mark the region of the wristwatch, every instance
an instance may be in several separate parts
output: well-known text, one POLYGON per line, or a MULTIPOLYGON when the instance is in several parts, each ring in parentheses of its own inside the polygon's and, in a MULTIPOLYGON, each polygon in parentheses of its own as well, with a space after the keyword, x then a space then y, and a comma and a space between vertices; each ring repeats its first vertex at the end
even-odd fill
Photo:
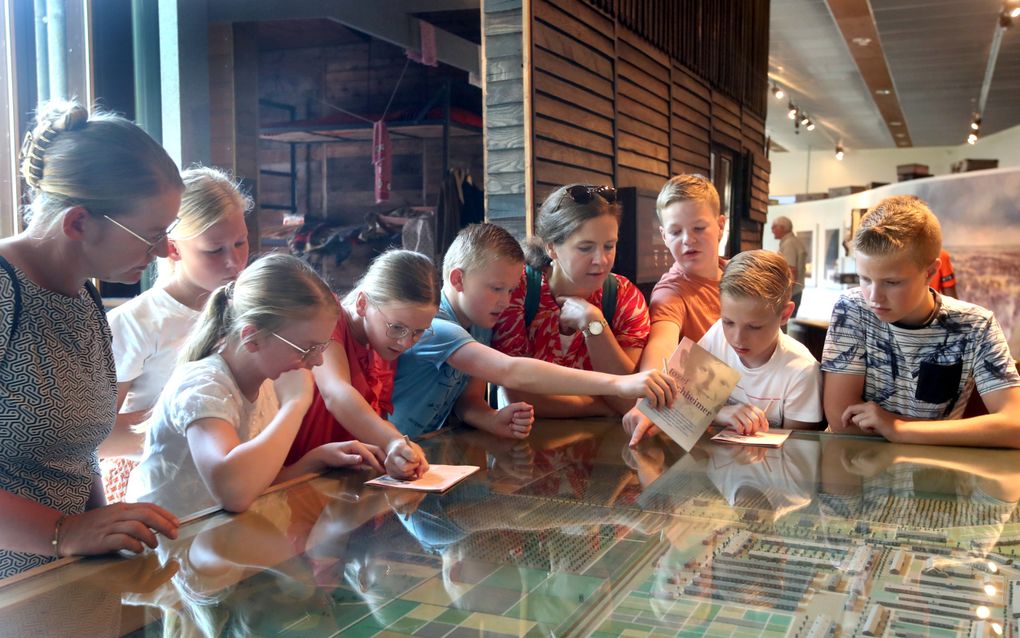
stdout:
POLYGON ((590 321, 586 327, 582 332, 585 337, 601 335, 608 326, 608 322, 604 319, 590 321))

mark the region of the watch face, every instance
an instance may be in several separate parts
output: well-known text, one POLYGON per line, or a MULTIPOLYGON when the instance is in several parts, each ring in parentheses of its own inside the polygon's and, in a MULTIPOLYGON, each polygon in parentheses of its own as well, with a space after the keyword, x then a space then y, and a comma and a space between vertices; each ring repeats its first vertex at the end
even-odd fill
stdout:
POLYGON ((604 327, 602 323, 598 321, 594 321, 588 324, 588 329, 589 333, 593 335, 600 335, 603 331, 604 327))

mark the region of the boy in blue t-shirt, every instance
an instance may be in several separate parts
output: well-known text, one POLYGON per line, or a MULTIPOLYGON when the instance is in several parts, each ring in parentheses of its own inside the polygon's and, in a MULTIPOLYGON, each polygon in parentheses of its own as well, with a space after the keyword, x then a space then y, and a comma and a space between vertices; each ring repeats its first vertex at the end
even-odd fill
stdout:
POLYGON ((822 358, 824 411, 831 431, 879 434, 894 442, 1020 448, 1020 379, 1002 330, 990 310, 936 293, 927 284, 940 265, 941 230, 937 219, 923 201, 910 195, 885 198, 864 217, 854 239, 855 258, 861 286, 842 295, 833 311, 822 358), (990 414, 965 419, 960 418, 975 387, 990 414))
POLYGON ((535 359, 508 356, 489 347, 492 327, 508 304, 511 292, 520 280, 525 255, 518 242, 503 228, 488 223, 468 226, 460 232, 445 255, 443 267, 444 284, 439 312, 432 324, 434 334, 421 340, 399 357, 392 399, 394 410, 389 419, 402 433, 413 436, 440 429, 454 409, 462 421, 500 436, 521 438, 528 437, 534 418, 533 406, 522 402, 511 404, 500 410, 493 410, 484 400, 485 382, 534 393, 602 395, 629 398, 647 397, 658 405, 672 404, 675 382, 657 370, 623 376, 566 368, 535 359))

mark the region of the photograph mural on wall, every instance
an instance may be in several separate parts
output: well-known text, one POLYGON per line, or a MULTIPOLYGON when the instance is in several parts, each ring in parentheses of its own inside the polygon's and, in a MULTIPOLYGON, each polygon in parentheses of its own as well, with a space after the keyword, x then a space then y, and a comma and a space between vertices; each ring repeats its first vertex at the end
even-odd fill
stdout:
POLYGON ((949 252, 956 273, 958 295, 962 299, 991 309, 1003 328, 1014 356, 1020 355, 1020 237, 1020 171, 983 171, 976 173, 959 175, 952 179, 918 180, 911 183, 911 191, 926 202, 939 219, 942 227, 944 248, 949 252))
MULTIPOLYGON (((807 229, 816 228, 822 231, 842 227, 844 247, 839 250, 836 267, 832 266, 831 236, 823 236, 818 246, 808 245, 820 266, 817 278, 808 280, 798 317, 827 321, 840 294, 853 284, 842 284, 832 278, 833 274, 852 277, 856 270, 850 240, 863 212, 891 195, 915 195, 927 202, 942 224, 944 246, 950 254, 958 280, 958 293, 961 299, 989 308, 994 312, 1005 333, 1014 356, 1020 356, 1020 168, 1013 167, 939 176, 896 183, 842 197, 783 205, 769 206, 770 219, 782 215, 790 218, 799 237, 811 236, 807 229)), ((768 236, 763 238, 764 248, 775 250, 778 243, 768 236)))

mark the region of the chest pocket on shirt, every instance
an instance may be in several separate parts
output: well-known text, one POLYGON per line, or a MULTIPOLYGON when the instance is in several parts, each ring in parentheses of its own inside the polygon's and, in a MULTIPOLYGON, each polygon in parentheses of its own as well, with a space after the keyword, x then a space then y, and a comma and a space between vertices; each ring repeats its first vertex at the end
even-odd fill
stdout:
POLYGON ((915 399, 929 403, 938 404, 953 400, 958 396, 960 379, 962 374, 963 362, 959 361, 951 364, 940 364, 932 362, 921 362, 919 370, 917 386, 915 392, 915 399))

